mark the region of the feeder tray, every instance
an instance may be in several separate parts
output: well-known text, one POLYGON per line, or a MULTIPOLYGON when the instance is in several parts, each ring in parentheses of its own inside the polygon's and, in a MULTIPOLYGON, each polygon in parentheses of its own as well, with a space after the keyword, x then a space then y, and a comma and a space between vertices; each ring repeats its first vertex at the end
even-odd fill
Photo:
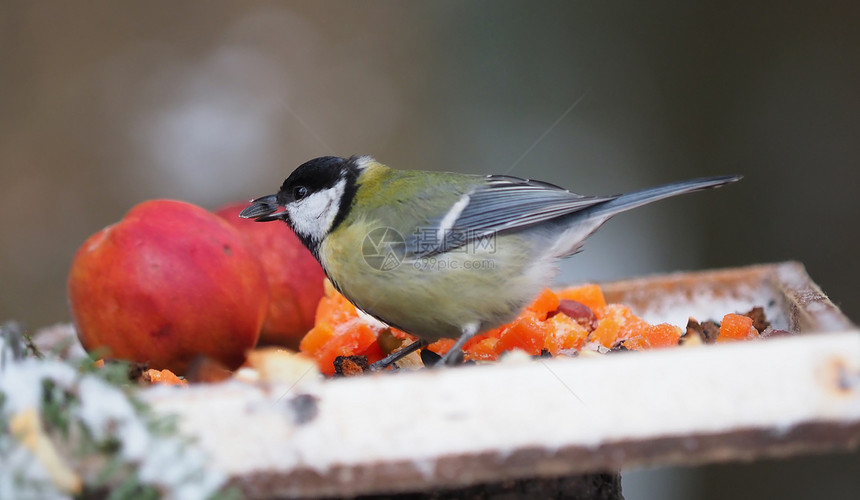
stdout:
MULTIPOLYGON (((248 497, 315 497, 470 491, 463 488, 539 488, 552 483, 568 492, 604 472, 637 467, 747 460, 853 448, 860 439, 860 337, 856 328, 827 298, 796 262, 721 270, 672 274, 602 284, 607 301, 626 303, 645 319, 685 324, 688 316, 704 320, 762 305, 774 327, 798 333, 765 340, 626 353, 585 358, 521 359, 494 364, 324 380, 308 377, 286 384, 229 382, 177 390, 152 388, 144 396, 158 411, 178 414, 181 428, 195 437, 212 458, 211 466, 225 473, 248 497)), ((618 498, 617 475, 609 473, 600 493, 587 493, 592 498, 618 498)))

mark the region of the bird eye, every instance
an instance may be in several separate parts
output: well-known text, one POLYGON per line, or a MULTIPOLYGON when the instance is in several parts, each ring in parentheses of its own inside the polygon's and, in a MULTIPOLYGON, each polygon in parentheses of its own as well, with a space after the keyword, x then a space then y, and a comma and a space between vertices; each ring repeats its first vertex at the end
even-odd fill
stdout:
POLYGON ((306 187, 302 186, 296 186, 293 190, 293 196, 295 200, 300 200, 307 196, 308 194, 308 190, 306 187))

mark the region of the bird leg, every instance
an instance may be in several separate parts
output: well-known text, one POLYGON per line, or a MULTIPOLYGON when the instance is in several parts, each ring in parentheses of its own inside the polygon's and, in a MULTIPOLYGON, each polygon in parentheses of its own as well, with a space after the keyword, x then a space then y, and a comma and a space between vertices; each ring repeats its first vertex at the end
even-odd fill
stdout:
POLYGON ((444 355, 439 363, 449 366, 460 364, 463 362, 464 354, 462 350, 465 344, 479 332, 479 325, 473 322, 463 326, 461 334, 449 351, 444 355))
POLYGON ((370 370, 375 371, 384 369, 408 355, 417 350, 427 346, 428 342, 420 339, 398 350, 393 352, 381 360, 370 365, 370 370))
MULTIPOLYGON (((442 358, 439 364, 449 365, 447 366, 462 364, 464 355, 462 349, 465 344, 479 332, 477 323, 469 323, 462 328, 462 332, 460 336, 449 351, 442 358)), ((370 370, 375 371, 384 369, 406 356, 419 349, 426 347, 430 342, 420 339, 390 354, 385 358, 370 365, 370 370)))

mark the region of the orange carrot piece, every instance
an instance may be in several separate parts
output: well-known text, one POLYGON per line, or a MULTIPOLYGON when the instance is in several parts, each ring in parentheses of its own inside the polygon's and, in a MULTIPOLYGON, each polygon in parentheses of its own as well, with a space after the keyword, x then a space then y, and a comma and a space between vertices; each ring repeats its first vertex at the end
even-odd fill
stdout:
POLYGON ((544 335, 540 321, 534 312, 527 310, 504 330, 495 346, 496 352, 499 353, 515 349, 520 349, 532 355, 539 355, 544 347, 544 335))
POLYGON ((650 330, 647 337, 649 341, 649 347, 655 348, 666 347, 673 347, 679 344, 682 333, 681 329, 674 325, 664 323, 662 324, 654 325, 650 330))
POLYGON ((466 351, 466 360, 487 361, 494 361, 498 359, 499 355, 495 349, 495 345, 499 342, 499 338, 487 337, 482 339, 466 351))
POLYGON ((381 360, 386 356, 379 344, 376 340, 377 336, 374 336, 374 340, 367 348, 362 351, 356 353, 360 355, 366 356, 368 363, 371 364, 381 360))
POLYGON ((587 306, 600 318, 602 310, 607 305, 602 291, 598 285, 594 284, 587 284, 580 286, 566 289, 558 292, 558 298, 577 301, 587 306))
MULTIPOLYGON (((611 349, 621 341, 626 348, 640 350, 678 345, 682 332, 680 328, 667 324, 651 325, 634 314, 628 306, 621 304, 607 304, 599 285, 588 284, 555 292, 549 289, 542 290, 532 303, 511 323, 477 335, 465 344, 464 352, 468 360, 496 360, 502 352, 517 349, 533 355, 539 355, 545 350, 556 356, 561 351, 579 350, 588 339, 611 349), (589 325, 584 326, 564 313, 548 317, 551 312, 557 311, 561 300, 573 300, 591 309, 597 318, 597 328, 589 334, 589 325)), ((316 359, 321 371, 326 374, 334 373, 333 361, 338 355, 365 355, 371 363, 382 358, 383 353, 377 341, 378 329, 360 319, 354 306, 331 287, 317 307, 316 324, 301 341, 300 350, 316 359)), ((717 341, 742 340, 759 337, 749 317, 729 313, 723 319, 717 341)), ((456 342, 451 339, 442 339, 427 346, 432 351, 444 356, 456 342)), ((391 334, 400 339, 415 340, 413 335, 391 328, 391 334)))
POLYGON ((310 353, 316 360, 321 372, 327 375, 334 375, 334 361, 339 356, 347 356, 360 354, 369 349, 372 345, 377 343, 377 334, 370 326, 358 319, 354 319, 335 328, 334 334, 331 339, 315 351, 310 353))
POLYGON ((544 322, 545 335, 544 336, 544 347, 554 356, 562 350, 578 349, 582 347, 589 334, 588 330, 575 320, 563 314, 557 314, 544 322))
POLYGON ((324 322, 334 325, 346 322, 358 316, 356 309, 346 298, 337 292, 333 292, 331 296, 323 297, 318 304, 315 319, 315 325, 324 322))
POLYGON ((299 346, 300 352, 313 356, 329 342, 334 336, 334 329, 328 322, 318 322, 302 339, 299 346))
POLYGON ((186 386, 188 381, 181 379, 171 371, 166 369, 164 370, 149 369, 144 373, 154 385, 156 383, 170 385, 186 386))
POLYGON ((451 348, 456 341, 452 339, 441 339, 435 342, 434 342, 427 346, 428 349, 437 354, 442 355, 446 354, 451 348))
POLYGON ((619 320, 613 316, 609 316, 600 320, 598 326, 591 334, 589 339, 597 342, 607 348, 612 348, 620 337, 621 327, 619 320))
POLYGON ((539 320, 544 320, 550 312, 558 310, 560 299, 550 288, 545 288, 527 309, 533 311, 539 320))
POLYGON ((656 325, 647 325, 634 333, 623 343, 624 347, 629 349, 636 350, 670 347, 677 346, 680 340, 681 332, 680 328, 670 324, 663 323, 656 325))
POLYGON ((725 315, 720 326, 720 332, 717 338, 717 342, 721 342, 754 339, 759 337, 758 332, 753 326, 753 320, 747 316, 731 313, 725 315))

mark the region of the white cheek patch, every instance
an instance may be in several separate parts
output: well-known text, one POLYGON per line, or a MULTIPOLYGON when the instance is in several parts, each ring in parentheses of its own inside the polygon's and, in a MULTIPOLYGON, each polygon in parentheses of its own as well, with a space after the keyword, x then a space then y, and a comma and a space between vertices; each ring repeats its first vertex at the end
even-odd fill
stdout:
POLYGON ((314 193, 301 200, 288 204, 286 208, 295 232, 316 241, 321 241, 329 231, 340 208, 340 202, 345 192, 346 180, 342 179, 335 186, 314 193))

